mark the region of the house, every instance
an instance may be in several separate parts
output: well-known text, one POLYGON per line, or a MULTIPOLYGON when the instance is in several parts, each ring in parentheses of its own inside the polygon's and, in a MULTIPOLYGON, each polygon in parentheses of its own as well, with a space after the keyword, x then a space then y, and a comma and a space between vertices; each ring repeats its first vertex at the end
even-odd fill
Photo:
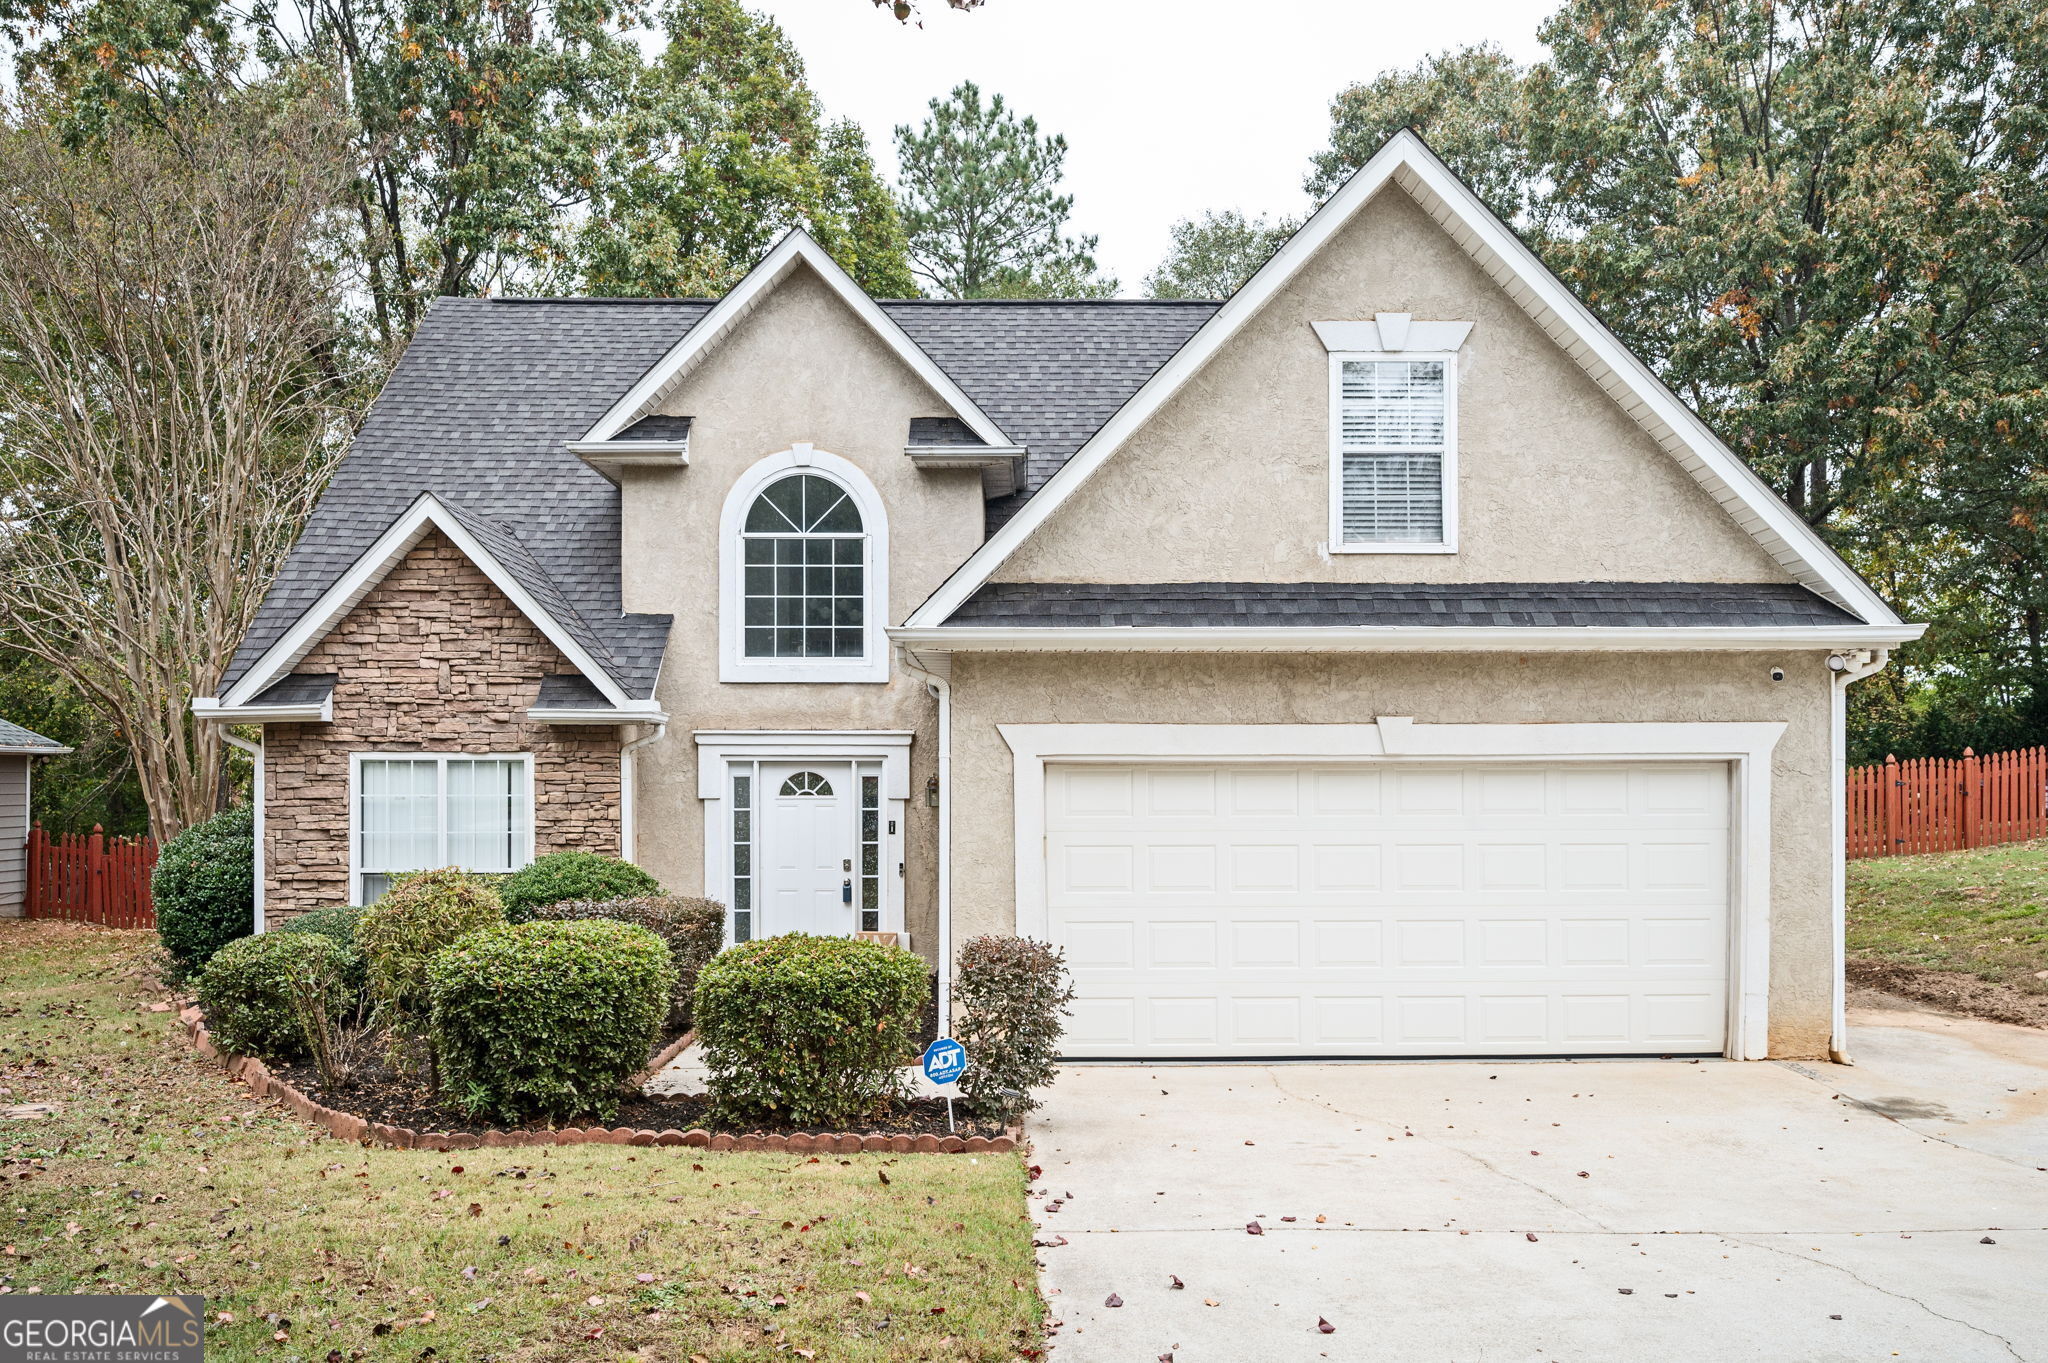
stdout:
POLYGON ((787 235, 724 300, 442 299, 422 325, 201 717, 263 725, 261 910, 269 919, 377 895, 396 871, 446 864, 501 871, 555 849, 621 852, 677 890, 725 900, 736 940, 786 932, 892 934, 938 964, 968 935, 1016 931, 1060 944, 1080 989, 1065 1044, 1076 1057, 1679 1054, 1822 1056, 1841 1046, 1843 689, 1917 635, 1581 305, 1415 136, 1397 136, 1227 303, 871 300, 801 232, 787 235))
POLYGON ((32 763, 36 757, 68 754, 72 749, 6 720, 0 718, 0 918, 22 917, 26 912, 27 880, 27 841, 31 826, 32 763))

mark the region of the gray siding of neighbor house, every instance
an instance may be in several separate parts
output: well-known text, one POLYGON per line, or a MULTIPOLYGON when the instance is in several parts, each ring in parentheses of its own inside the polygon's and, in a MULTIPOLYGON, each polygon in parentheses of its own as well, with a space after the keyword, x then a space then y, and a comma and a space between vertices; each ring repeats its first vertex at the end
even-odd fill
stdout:
POLYGON ((18 917, 23 915, 26 886, 26 866, 25 845, 29 824, 29 757, 0 755, 0 917, 18 917))

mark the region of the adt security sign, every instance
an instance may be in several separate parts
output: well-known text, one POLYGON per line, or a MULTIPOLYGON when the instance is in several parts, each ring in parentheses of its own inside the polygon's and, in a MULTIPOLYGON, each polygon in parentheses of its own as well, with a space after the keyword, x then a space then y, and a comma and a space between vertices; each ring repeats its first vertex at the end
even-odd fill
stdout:
POLYGON ((929 1045, 923 1054, 922 1065, 925 1076, 932 1084, 942 1086, 956 1083, 966 1069, 966 1051, 960 1043, 950 1038, 939 1038, 929 1045))

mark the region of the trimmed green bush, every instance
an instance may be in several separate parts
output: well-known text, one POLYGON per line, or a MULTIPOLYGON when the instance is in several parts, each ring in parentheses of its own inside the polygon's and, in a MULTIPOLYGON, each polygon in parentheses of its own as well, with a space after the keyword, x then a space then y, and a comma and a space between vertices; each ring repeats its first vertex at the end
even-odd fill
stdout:
POLYGON ((357 942, 355 926, 366 910, 357 906, 342 906, 311 911, 290 917, 272 931, 288 933, 314 933, 332 940, 347 951, 342 966, 345 983, 354 997, 361 998, 368 994, 366 963, 357 942))
POLYGON ((182 981, 202 969, 221 946, 254 933, 254 842, 253 809, 237 805, 185 830, 162 845, 150 884, 160 940, 171 957, 173 974, 182 981))
POLYGON ((966 942, 958 955, 952 996, 961 1016, 954 1036, 967 1050, 968 1066, 958 1085, 975 1115, 1011 1122, 1040 1104, 1030 1091, 1052 1083, 1066 1008, 1075 994, 1059 951, 1048 945, 1015 936, 987 935, 966 942))
POLYGON ((737 945, 714 958, 699 975, 694 1012, 716 1117, 722 1121, 768 1120, 802 1126, 847 1124, 878 1113, 902 1091, 898 1069, 916 1060, 915 1031, 930 990, 923 959, 900 947, 868 941, 792 934, 737 945))
POLYGON ((667 944, 645 928, 609 920, 501 925, 472 933, 434 956, 428 967, 434 1041, 447 1096, 473 1114, 514 1123, 534 1118, 565 1119, 588 1114, 607 1121, 615 1114, 624 1083, 645 1067, 669 1004, 675 974, 667 944))
POLYGON ((692 1002, 698 974, 723 945, 725 907, 710 899, 658 895, 596 902, 570 901, 540 906, 533 911, 533 921, 607 920, 637 924, 655 933, 668 945, 677 976, 665 1027, 677 1033, 690 1027, 692 1002))
POLYGON ((528 922, 540 906, 570 901, 595 902, 662 895, 662 888, 653 876, 632 863, 610 856, 586 852, 560 852, 542 856, 503 879, 498 887, 510 922, 528 922))
POLYGON ((271 1060, 298 1059, 306 1054, 306 1042, 290 987, 291 976, 331 980, 336 1011, 344 1007, 342 977, 345 948, 319 934, 274 932, 241 938, 220 948, 196 977, 196 989, 213 1043, 224 1050, 271 1060))
POLYGON ((356 941, 365 958, 369 988, 376 1003, 415 1025, 423 1022, 429 1010, 428 961, 435 953, 472 931, 504 923, 505 913, 498 894, 485 882, 453 868, 412 873, 398 877, 384 897, 362 911, 355 924, 356 941))

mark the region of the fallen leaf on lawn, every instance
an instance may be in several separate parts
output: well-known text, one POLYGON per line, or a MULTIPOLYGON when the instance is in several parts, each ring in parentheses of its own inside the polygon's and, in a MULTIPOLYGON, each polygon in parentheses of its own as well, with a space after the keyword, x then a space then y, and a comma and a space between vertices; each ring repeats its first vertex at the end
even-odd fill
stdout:
POLYGON ((943 1305, 930 1308, 929 1314, 936 1316, 945 1314, 946 1309, 943 1305))
POLYGON ((216 1320, 220 1323, 233 1323, 235 1317, 231 1311, 223 1310, 216 1312, 216 1320))
POLYGON ((1171 1290, 1184 1290, 1185 1285, 1181 1279, 1176 1275, 1169 1274, 1169 1285, 1171 1290))
POLYGON ((882 1170, 877 1170, 878 1177, 882 1186, 889 1186, 891 1182, 886 1172, 882 1170))
POLYGON ((587 1298, 586 1304, 593 1307, 604 1305, 604 1298, 600 1295, 593 1295, 587 1298))
POLYGON ((635 1275, 638 1282, 643 1283, 651 1283, 656 1279, 653 1273, 642 1272, 635 1275))
POLYGON ((482 1216, 484 1208, 478 1203, 470 1203, 467 1207, 467 1215, 473 1218, 482 1216))
POLYGON ((595 1326, 586 1331, 582 1338, 588 1341, 594 1341, 599 1339, 604 1335, 605 1327, 601 1326, 595 1326))
POLYGON ((871 1304, 872 1299, 871 1294, 864 1290, 860 1290, 853 1293, 853 1300, 864 1306, 871 1304))
POLYGON ((1105 1299, 1104 1306, 1111 1308, 1119 1308, 1123 1306, 1123 1300, 1117 1293, 1113 1292, 1105 1299))
POLYGON ((1247 1234, 1257 1236, 1263 1235, 1263 1228, 1257 1220, 1247 1223, 1246 1230, 1247 1234))

